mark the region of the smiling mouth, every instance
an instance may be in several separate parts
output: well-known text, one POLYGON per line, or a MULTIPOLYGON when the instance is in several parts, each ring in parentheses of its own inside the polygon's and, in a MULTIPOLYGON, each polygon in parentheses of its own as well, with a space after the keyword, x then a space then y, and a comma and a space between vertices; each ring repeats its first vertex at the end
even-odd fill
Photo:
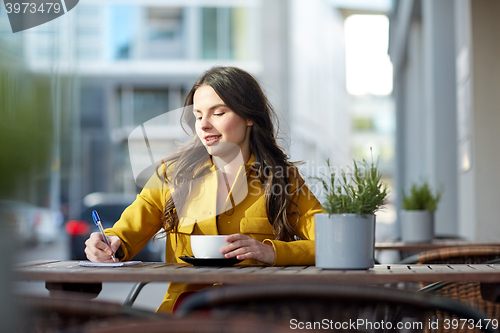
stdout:
POLYGON ((218 142, 221 137, 221 135, 216 135, 212 136, 209 136, 205 138, 205 141, 208 146, 212 145, 213 143, 218 142))

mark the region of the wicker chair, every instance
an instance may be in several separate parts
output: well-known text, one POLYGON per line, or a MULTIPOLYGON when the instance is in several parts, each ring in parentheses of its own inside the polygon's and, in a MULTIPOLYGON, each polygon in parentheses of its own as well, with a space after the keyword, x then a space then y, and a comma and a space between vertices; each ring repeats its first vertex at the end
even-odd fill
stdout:
MULTIPOLYGON (((420 253, 414 258, 418 264, 457 264, 500 263, 500 247, 488 246, 468 246, 464 247, 444 248, 420 253)), ((463 302, 465 304, 481 311, 486 314, 488 318, 500 320, 500 304, 483 299, 481 292, 481 288, 480 283, 474 282, 460 282, 452 283, 438 282, 427 286, 421 285, 420 292, 432 293, 463 302)), ((477 330, 458 330, 455 332, 477 332, 477 330)), ((405 263, 411 263, 407 259, 405 263)))
MULTIPOLYGON (((495 319, 500 321, 500 304, 484 300, 481 294, 480 284, 476 282, 453 283, 439 282, 434 284, 428 285, 419 290, 423 293, 431 293, 462 302, 462 303, 479 310, 483 313, 490 319, 495 319)), ((452 332, 480 332, 478 329, 457 329, 452 332)), ((441 314, 437 316, 442 320, 446 318, 451 319, 451 317, 441 314)), ((436 332, 449 332, 445 330, 439 330, 436 332)))
MULTIPOLYGON (((290 327, 281 323, 264 323, 257 321, 253 321, 236 318, 221 320, 201 316, 199 317, 192 317, 184 319, 172 318, 152 321, 133 319, 115 319, 95 321, 88 324, 83 327, 82 333, 184 333, 202 332, 207 333, 286 333, 290 332, 290 327)), ((308 332, 319 332, 319 330, 308 330, 308 332)))
POLYGON ((22 315, 22 320, 19 324, 19 328, 18 332, 83 332, 82 326, 94 321, 114 319, 132 318, 138 320, 142 320, 153 321, 167 318, 167 316, 149 311, 130 308, 117 303, 91 300, 76 293, 60 293, 56 296, 18 295, 14 298, 15 305, 22 315))
MULTIPOLYGON (((283 323, 289 325, 289 328, 299 328, 300 323, 321 323, 311 328, 321 329, 326 327, 340 331, 379 332, 389 331, 394 332, 422 332, 436 316, 436 311, 452 314, 458 318, 471 319, 476 323, 486 317, 478 311, 455 301, 445 298, 402 290, 372 286, 301 284, 260 285, 228 286, 204 290, 189 296, 178 308, 176 316, 184 319, 195 318, 201 315, 220 320, 239 318, 264 323, 283 323), (403 326, 398 330, 398 324, 403 326)), ((495 332, 490 328, 486 332, 495 332)))
POLYGON ((400 264, 474 264, 486 262, 500 258, 500 246, 463 246, 459 247, 453 247, 436 249, 422 252, 416 254, 408 257, 397 263, 400 264))
POLYGON ((419 253, 418 258, 418 263, 423 264, 474 264, 483 263, 494 260, 500 259, 500 246, 465 246, 461 247, 454 247, 437 249, 419 253))

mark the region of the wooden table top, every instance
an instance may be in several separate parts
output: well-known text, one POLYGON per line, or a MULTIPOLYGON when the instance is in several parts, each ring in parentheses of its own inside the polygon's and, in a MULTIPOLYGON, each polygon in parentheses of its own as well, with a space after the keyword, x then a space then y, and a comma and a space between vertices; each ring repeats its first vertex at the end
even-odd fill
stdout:
POLYGON ((428 282, 447 281, 451 282, 462 281, 470 281, 496 283, 500 283, 500 265, 472 264, 434 265, 377 265, 373 268, 368 270, 350 270, 346 271, 322 269, 314 266, 293 266, 275 267, 253 266, 215 267, 195 267, 189 264, 149 263, 144 263, 132 266, 110 268, 98 267, 80 267, 78 261, 40 260, 17 265, 14 271, 16 279, 22 281, 41 281, 61 283, 135 282, 164 282, 209 283, 246 284, 251 283, 345 283, 378 284, 402 282, 428 282))
POLYGON ((500 246, 500 240, 476 241, 463 240, 451 239, 436 239, 429 243, 405 243, 401 241, 391 242, 378 242, 374 245, 376 250, 389 250, 412 251, 424 251, 442 248, 445 247, 477 246, 500 246))

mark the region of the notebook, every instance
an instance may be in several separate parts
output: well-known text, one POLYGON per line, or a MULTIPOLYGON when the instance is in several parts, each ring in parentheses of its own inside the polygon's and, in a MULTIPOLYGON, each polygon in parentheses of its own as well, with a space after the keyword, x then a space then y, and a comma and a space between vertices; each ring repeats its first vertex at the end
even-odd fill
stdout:
POLYGON ((134 265, 142 263, 142 261, 127 261, 123 262, 107 263, 95 262, 85 261, 81 261, 80 260, 79 265, 85 267, 118 267, 134 265))

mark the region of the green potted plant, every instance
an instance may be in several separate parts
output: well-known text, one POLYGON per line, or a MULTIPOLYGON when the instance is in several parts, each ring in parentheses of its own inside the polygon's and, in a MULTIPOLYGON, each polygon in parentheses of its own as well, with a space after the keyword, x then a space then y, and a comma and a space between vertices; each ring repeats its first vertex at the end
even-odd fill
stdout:
POLYGON ((380 172, 373 163, 369 164, 364 160, 361 169, 354 160, 354 169, 348 178, 345 171, 341 169, 339 179, 332 170, 329 160, 327 161, 329 173, 324 179, 315 177, 321 184, 326 193, 326 198, 323 205, 325 213, 315 215, 315 253, 317 267, 332 269, 365 269, 372 268, 374 264, 375 213, 386 203, 388 191, 386 185, 382 183, 380 172))
POLYGON ((424 243, 431 242, 434 237, 434 213, 436 209, 442 193, 442 189, 434 193, 427 181, 423 181, 419 184, 413 183, 408 194, 403 188, 402 209, 400 214, 402 233, 402 241, 409 243, 424 243))

